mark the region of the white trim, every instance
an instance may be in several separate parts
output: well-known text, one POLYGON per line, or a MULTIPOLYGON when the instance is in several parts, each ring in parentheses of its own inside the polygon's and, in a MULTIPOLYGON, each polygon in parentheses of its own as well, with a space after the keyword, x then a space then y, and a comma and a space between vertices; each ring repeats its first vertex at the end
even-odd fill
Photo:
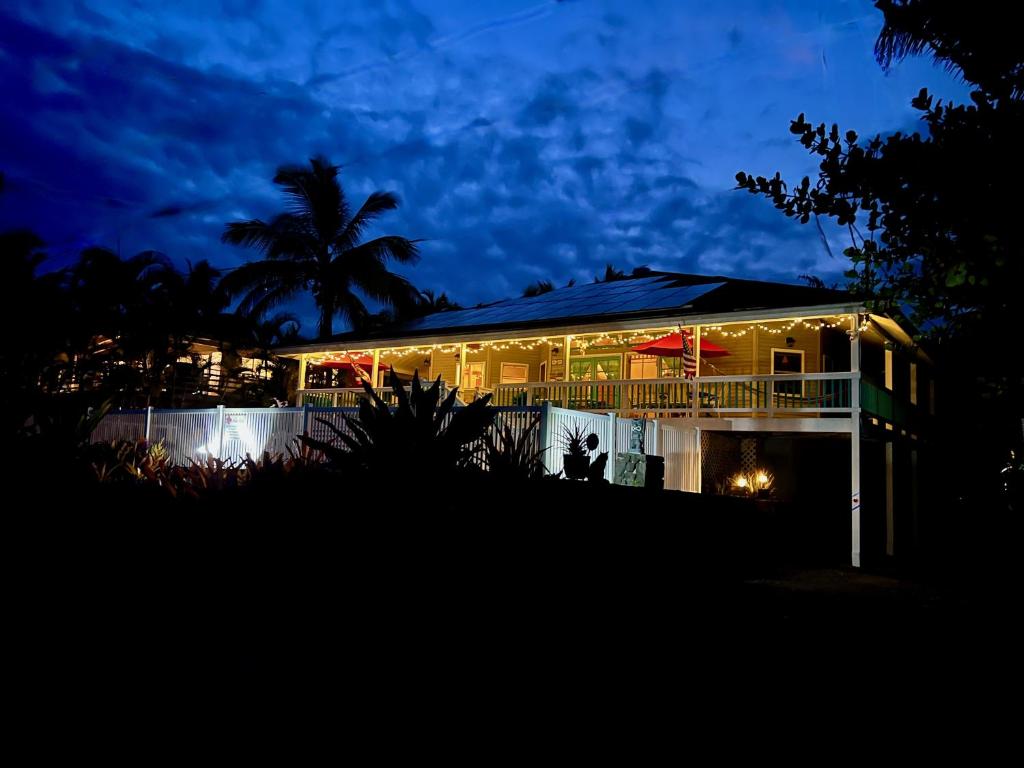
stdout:
MULTIPOLYGON (((472 361, 466 360, 460 376, 464 377, 471 374, 470 370, 474 366, 481 366, 481 387, 487 387, 487 372, 488 368, 486 360, 472 361)), ((474 389, 478 387, 471 385, 464 386, 460 379, 460 388, 465 389, 474 389)))
MULTIPOLYGON (((770 368, 770 373, 775 376, 774 353, 777 352, 781 352, 789 354, 799 354, 801 359, 801 369, 798 373, 802 374, 806 373, 805 368, 805 358, 806 350, 791 348, 783 348, 771 347, 770 368)), ((783 371, 778 375, 783 375, 789 373, 795 373, 791 371, 783 371)))
POLYGON ((292 356, 304 353, 318 353, 359 349, 361 345, 373 345, 379 348, 421 348, 428 345, 448 345, 462 341, 514 340, 548 338, 569 335, 573 336, 654 328, 673 331, 681 324, 685 327, 696 325, 727 325, 760 321, 775 322, 799 319, 826 318, 867 312, 860 304, 838 304, 807 307, 791 307, 772 310, 754 310, 690 316, 684 314, 626 320, 588 325, 574 324, 528 329, 467 332, 451 329, 433 336, 372 339, 356 339, 279 348, 273 351, 280 356, 292 356))
POLYGON ((502 361, 500 364, 499 377, 499 384, 521 384, 530 383, 530 366, 528 362, 506 361, 502 361), (526 368, 526 377, 524 381, 506 382, 505 379, 505 366, 518 366, 526 368))

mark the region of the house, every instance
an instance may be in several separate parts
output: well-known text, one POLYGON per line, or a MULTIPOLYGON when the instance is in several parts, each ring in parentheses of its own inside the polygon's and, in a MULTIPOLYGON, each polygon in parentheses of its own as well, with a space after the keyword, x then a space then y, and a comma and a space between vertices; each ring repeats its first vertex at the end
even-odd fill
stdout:
POLYGON ((266 350, 254 348, 240 348, 228 342, 204 337, 198 337, 180 341, 176 347, 170 346, 159 356, 152 354, 126 360, 115 339, 100 336, 94 339, 89 354, 73 357, 53 391, 66 392, 120 390, 128 404, 143 405, 148 404, 181 408, 203 408, 223 403, 264 405, 286 395, 288 377, 294 374, 294 362, 280 360, 266 350))
POLYGON ((927 415, 934 412, 934 387, 929 359, 894 318, 872 313, 846 292, 754 280, 657 272, 619 280, 574 286, 463 310, 442 312, 365 334, 343 333, 329 341, 277 349, 277 354, 299 360, 299 405, 352 406, 362 394, 358 378, 383 388, 387 369, 403 377, 439 378, 449 387, 458 386, 465 401, 490 393, 493 405, 551 405, 564 409, 667 422, 690 435, 667 461, 698 468, 680 472, 682 490, 725 493, 773 474, 778 494, 822 507, 821 518, 841 520, 853 565, 860 565, 863 547, 871 554, 894 554, 898 547, 910 547, 916 535, 918 498, 916 479, 927 415), (357 375, 344 388, 326 371, 348 368, 357 375))

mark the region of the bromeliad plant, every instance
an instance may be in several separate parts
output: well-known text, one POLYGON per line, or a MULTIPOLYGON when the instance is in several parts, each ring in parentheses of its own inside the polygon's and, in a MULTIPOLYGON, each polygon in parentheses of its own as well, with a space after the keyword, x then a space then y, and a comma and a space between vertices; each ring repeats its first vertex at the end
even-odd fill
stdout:
POLYGON ((586 434, 585 430, 579 425, 571 427, 567 426, 563 427, 563 441, 566 452, 563 457, 563 462, 566 476, 571 479, 582 480, 600 481, 603 477, 608 456, 607 452, 603 452, 593 461, 590 455, 599 446, 599 436, 595 433, 586 434))
POLYGON ((394 406, 386 403, 367 382, 363 383, 366 395, 360 402, 357 418, 344 416, 344 429, 322 419, 317 419, 334 434, 334 441, 321 441, 305 435, 300 438, 304 444, 322 452, 328 462, 340 469, 353 473, 367 473, 378 478, 389 476, 404 483, 441 477, 476 464, 484 435, 491 425, 492 415, 489 406, 490 394, 456 409, 457 388, 452 389, 442 402, 440 395, 440 377, 428 388, 423 387, 416 372, 408 392, 392 370, 389 383, 394 393, 394 406))

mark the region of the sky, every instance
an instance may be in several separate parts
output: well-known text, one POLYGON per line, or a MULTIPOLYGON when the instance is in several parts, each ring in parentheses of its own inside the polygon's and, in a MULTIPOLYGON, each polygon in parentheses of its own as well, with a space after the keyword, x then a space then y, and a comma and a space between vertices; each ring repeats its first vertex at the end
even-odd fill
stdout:
MULTIPOLYGON (((886 74, 875 62, 871 50, 883 18, 867 0, 541 0, 367 0, 363 2, 216 0, 161 2, 7 0, 0 9, 0 161, 8 189, 0 200, 0 228, 31 227, 48 242, 52 267, 67 264, 87 245, 104 245, 128 254, 155 248, 182 265, 204 259, 228 269, 258 255, 219 242, 226 221, 272 217, 284 206, 272 179, 276 168, 322 154, 341 167, 342 186, 356 205, 375 189, 397 192, 403 204, 368 235, 394 234, 423 239, 420 264, 397 269, 416 284, 470 305, 513 295, 537 279, 590 281, 607 264, 795 282, 806 272, 835 282, 844 270, 844 234, 828 228, 831 255, 816 227, 788 220, 766 200, 733 189, 738 170, 798 180, 818 167, 787 130, 798 113, 866 135, 922 129, 909 100, 924 86, 940 97, 964 101, 967 89, 925 58, 907 60, 886 74)), ((306 333, 315 330, 311 305, 298 304, 306 333)))

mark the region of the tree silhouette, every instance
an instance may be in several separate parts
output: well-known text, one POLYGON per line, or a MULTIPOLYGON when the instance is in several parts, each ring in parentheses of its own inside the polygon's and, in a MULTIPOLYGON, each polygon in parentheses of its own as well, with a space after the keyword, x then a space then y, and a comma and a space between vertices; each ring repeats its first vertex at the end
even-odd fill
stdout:
POLYGON ((322 157, 311 158, 309 166, 282 166, 277 172, 273 182, 281 187, 287 200, 287 210, 267 222, 257 219, 229 223, 221 238, 227 243, 255 248, 265 256, 265 260, 247 263, 227 275, 221 285, 233 295, 243 294, 239 310, 256 318, 304 291, 311 290, 319 312, 318 333, 321 340, 332 336, 334 317, 341 316, 358 329, 370 315, 358 293, 397 309, 414 302, 416 293, 408 281, 388 270, 389 260, 405 265, 418 260, 417 241, 395 236, 385 236, 361 243, 363 232, 381 215, 398 207, 398 197, 388 192, 373 192, 353 215, 337 178, 339 168, 322 157))
POLYGON ((846 277, 874 310, 909 315, 944 368, 950 383, 975 404, 971 421, 1019 431, 1007 414, 1019 413, 1024 391, 1024 366, 1019 355, 1006 348, 1004 335, 1018 324, 1019 287, 1024 281, 1024 244, 1017 208, 1024 169, 1020 144, 1024 131, 1024 102, 1021 98, 1024 49, 1019 43, 1019 30, 1008 10, 996 4, 958 4, 927 0, 879 0, 875 5, 885 13, 885 24, 874 48, 880 65, 887 67, 909 55, 930 52, 934 58, 975 86, 968 105, 945 104, 922 89, 911 105, 921 113, 927 135, 898 133, 862 141, 854 131, 841 132, 838 126, 814 125, 801 114, 789 127, 802 146, 820 160, 818 177, 789 186, 777 172, 772 178, 737 173, 738 188, 769 198, 784 214, 805 223, 816 217, 829 217, 848 230, 851 244, 844 252, 852 262, 846 277))

